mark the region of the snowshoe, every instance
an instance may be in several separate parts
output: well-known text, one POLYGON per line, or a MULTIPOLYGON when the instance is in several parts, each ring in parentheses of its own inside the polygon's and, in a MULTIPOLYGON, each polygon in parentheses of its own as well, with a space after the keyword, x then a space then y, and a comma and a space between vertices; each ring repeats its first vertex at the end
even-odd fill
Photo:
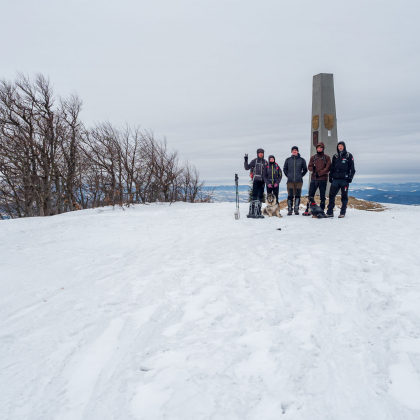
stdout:
POLYGON ((259 219, 265 218, 262 214, 262 210, 261 212, 262 207, 262 203, 258 200, 257 199, 256 205, 256 209, 255 213, 257 215, 254 217, 259 218, 261 218, 259 219))
POLYGON ((255 205, 254 201, 251 201, 249 207, 249 214, 245 217, 250 218, 255 218, 255 213, 254 211, 255 205))
POLYGON ((258 200, 253 200, 250 202, 249 213, 247 216, 247 218, 264 218, 261 211, 261 202, 258 200))

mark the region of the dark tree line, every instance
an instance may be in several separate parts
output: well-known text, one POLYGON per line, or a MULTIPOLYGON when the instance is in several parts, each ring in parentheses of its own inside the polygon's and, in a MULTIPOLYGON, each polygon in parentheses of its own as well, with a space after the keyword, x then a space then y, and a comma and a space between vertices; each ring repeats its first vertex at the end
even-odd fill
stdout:
POLYGON ((33 81, 21 74, 14 82, 0 80, 0 218, 11 218, 56 215, 64 212, 110 205, 126 206, 139 203, 186 201, 190 202, 209 201, 211 197, 203 188, 204 182, 200 180, 198 170, 188 162, 180 164, 177 151, 169 150, 165 139, 161 140, 154 138, 153 132, 143 131, 136 127, 118 128, 107 122, 88 128, 81 121, 82 102, 76 94, 63 99, 55 97, 49 80, 38 74, 33 81))

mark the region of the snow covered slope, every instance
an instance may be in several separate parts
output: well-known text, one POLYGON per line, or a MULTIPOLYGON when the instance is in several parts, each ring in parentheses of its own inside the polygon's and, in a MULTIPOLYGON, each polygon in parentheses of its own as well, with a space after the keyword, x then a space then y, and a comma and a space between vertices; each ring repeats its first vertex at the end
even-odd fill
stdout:
POLYGON ((0 406, 2 419, 59 420, 158 419, 263 419, 348 420, 420 419, 420 207, 391 206, 389 211, 378 213, 349 210, 346 219, 318 220, 297 216, 259 220, 245 219, 246 205, 242 205, 242 220, 234 221, 234 204, 185 204, 141 206, 125 210, 89 210, 47 218, 0 221, 0 406))

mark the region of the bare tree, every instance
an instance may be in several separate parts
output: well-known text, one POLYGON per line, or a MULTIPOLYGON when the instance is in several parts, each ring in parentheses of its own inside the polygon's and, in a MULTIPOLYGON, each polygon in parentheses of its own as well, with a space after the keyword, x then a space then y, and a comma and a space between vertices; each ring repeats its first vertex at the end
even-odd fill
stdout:
POLYGON ((14 82, 0 80, 0 218, 44 216, 82 209, 108 205, 130 205, 138 203, 186 201, 190 202, 209 201, 212 196, 205 190, 196 168, 188 162, 180 165, 177 150, 169 150, 166 139, 156 139, 151 131, 142 131, 137 127, 118 128, 108 122, 96 124, 93 128, 85 128, 81 120, 82 101, 76 94, 56 100, 49 79, 39 74, 32 80, 19 73, 14 82))
POLYGON ((62 140, 60 143, 63 162, 61 176, 64 187, 63 195, 65 198, 65 203, 69 211, 73 211, 77 205, 76 190, 82 186, 78 182, 80 179, 78 172, 81 168, 80 161, 80 145, 84 131, 84 127, 80 119, 80 114, 82 107, 82 102, 77 95, 72 95, 68 98, 60 98, 61 132, 62 140))

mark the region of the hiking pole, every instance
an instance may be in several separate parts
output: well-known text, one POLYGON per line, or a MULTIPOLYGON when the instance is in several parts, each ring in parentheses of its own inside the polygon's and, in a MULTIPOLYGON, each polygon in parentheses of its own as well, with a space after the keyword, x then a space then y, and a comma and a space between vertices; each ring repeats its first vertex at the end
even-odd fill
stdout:
POLYGON ((239 201, 238 184, 238 179, 239 179, 237 174, 235 174, 235 178, 236 192, 236 210, 234 214, 235 216, 235 220, 241 219, 240 218, 239 201))

